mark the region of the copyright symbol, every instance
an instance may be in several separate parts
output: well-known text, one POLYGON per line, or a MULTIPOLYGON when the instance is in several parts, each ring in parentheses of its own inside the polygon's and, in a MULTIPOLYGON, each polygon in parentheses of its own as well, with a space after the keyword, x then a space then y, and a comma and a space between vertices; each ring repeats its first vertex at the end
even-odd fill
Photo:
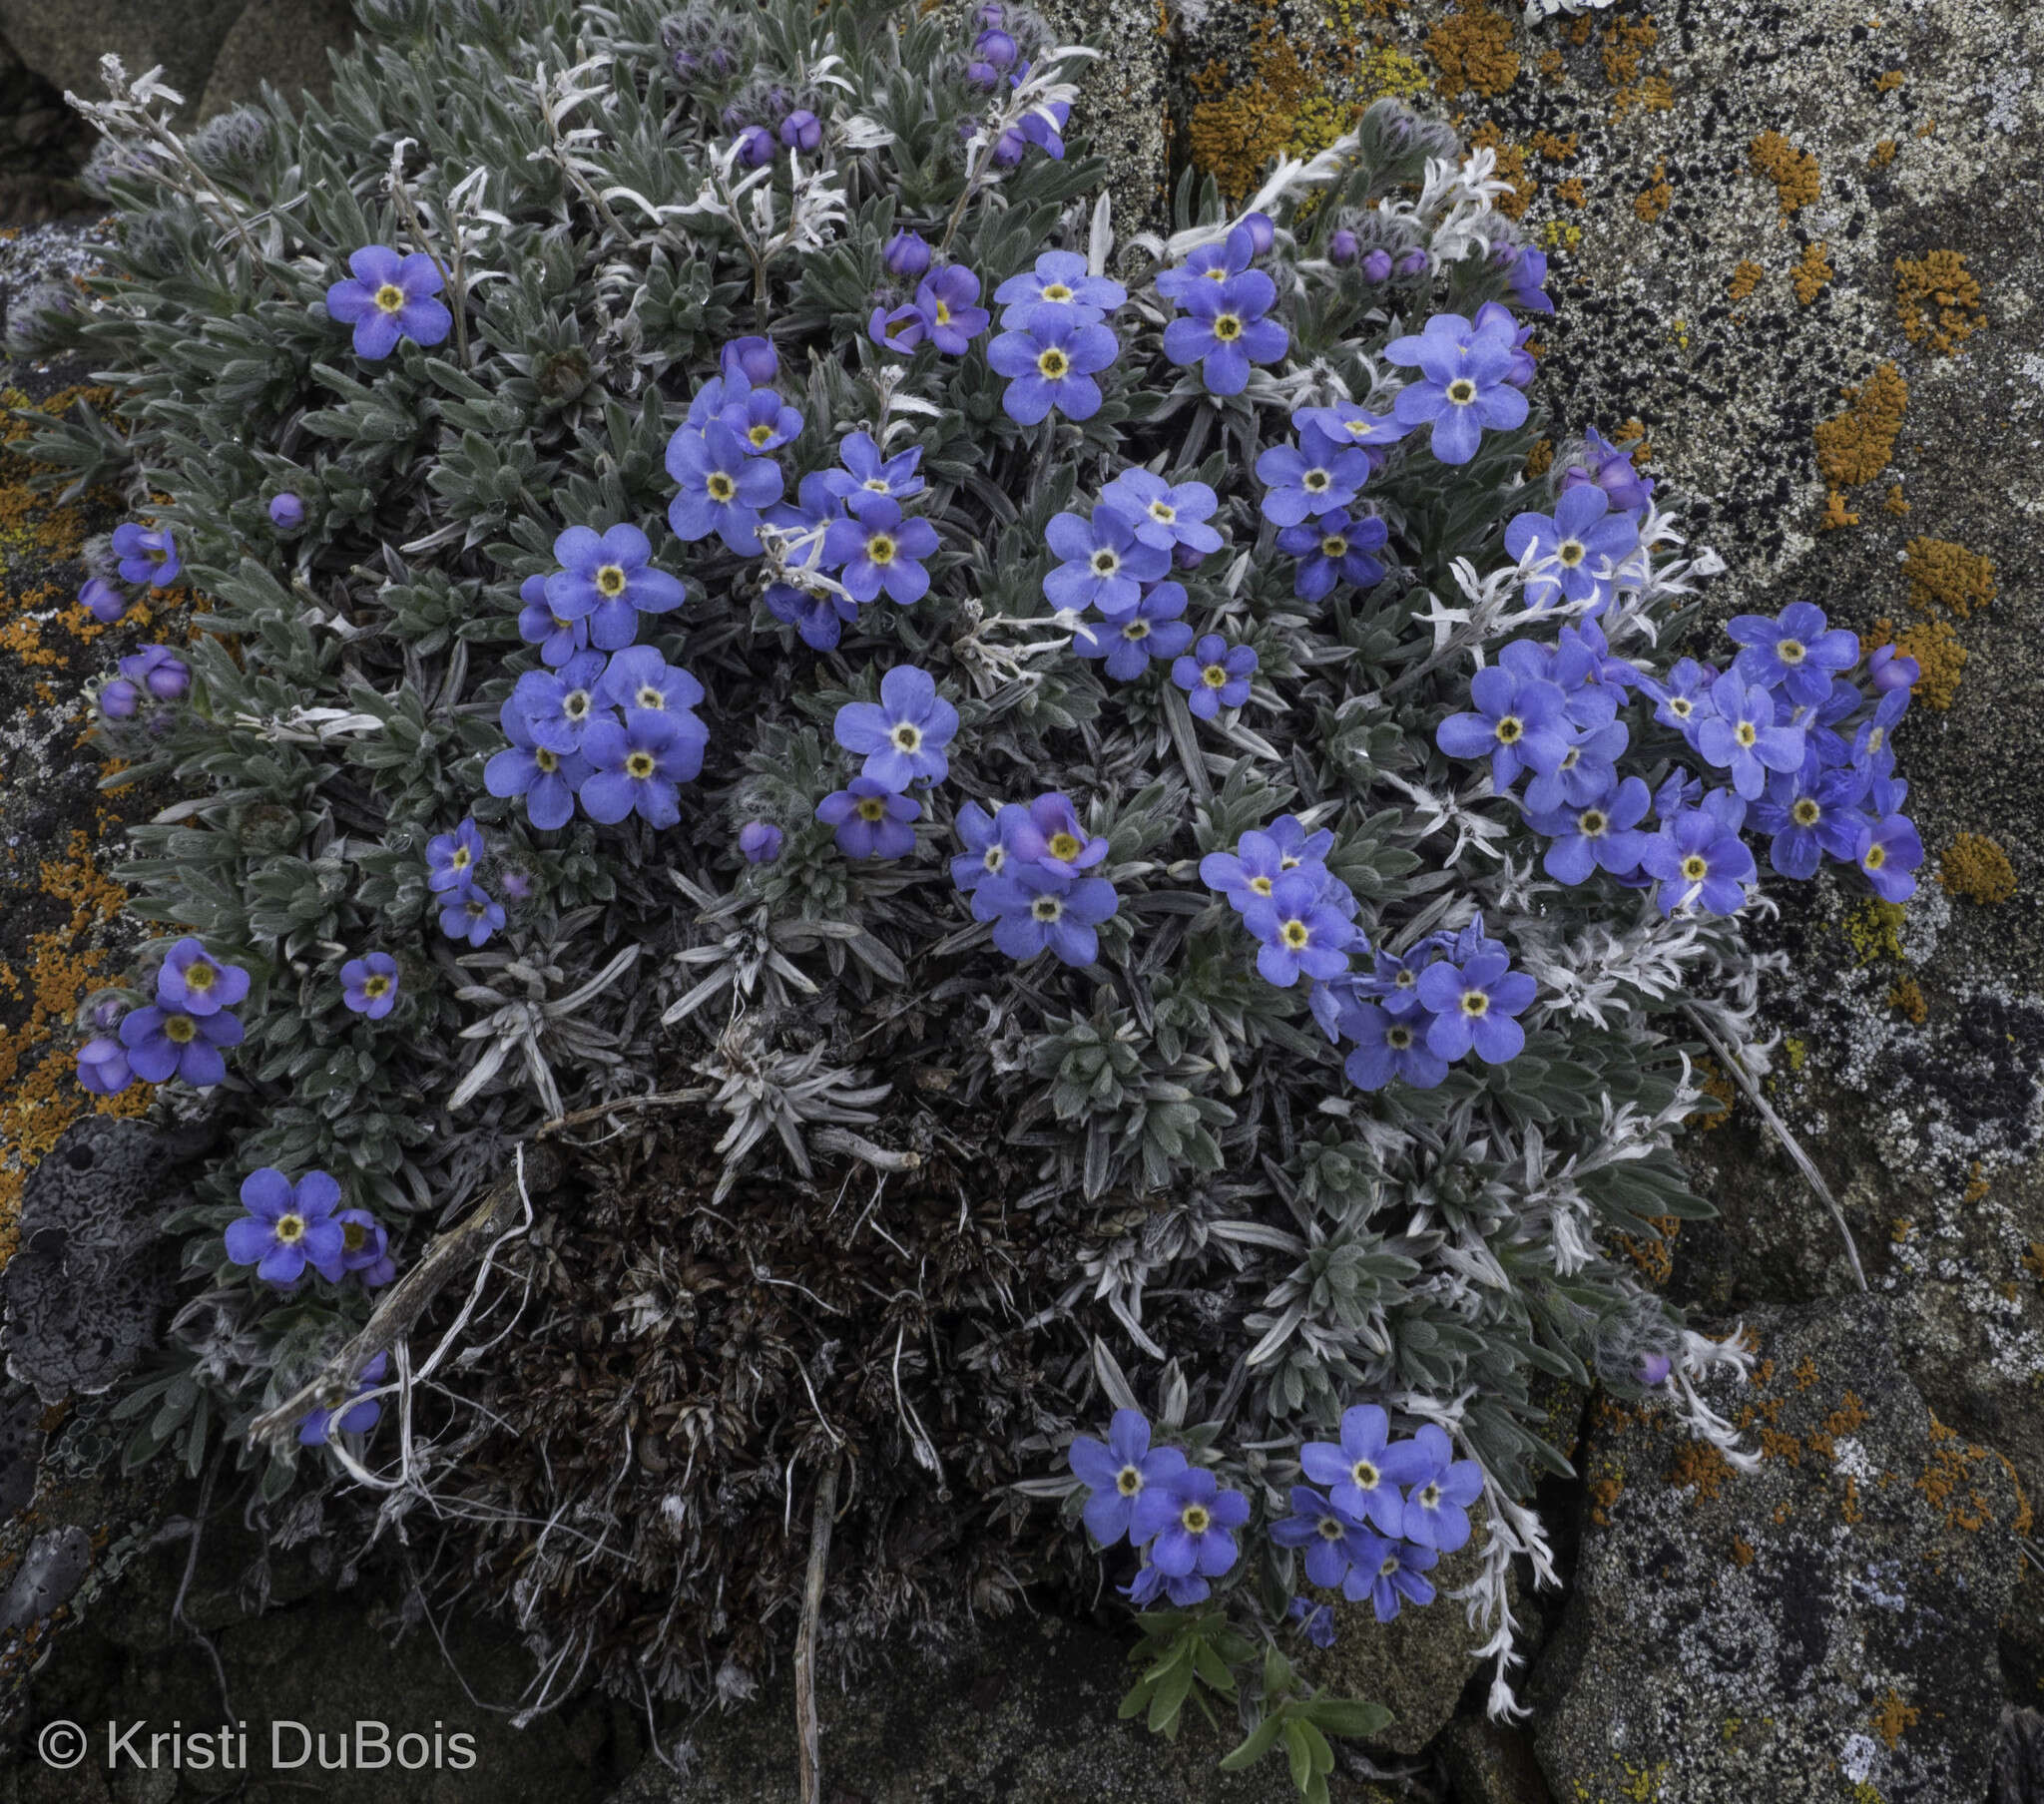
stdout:
POLYGON ((60 1771, 76 1768, 85 1757, 88 1747, 87 1733, 78 1723, 60 1719, 47 1724, 37 1737, 38 1754, 46 1766, 60 1771))

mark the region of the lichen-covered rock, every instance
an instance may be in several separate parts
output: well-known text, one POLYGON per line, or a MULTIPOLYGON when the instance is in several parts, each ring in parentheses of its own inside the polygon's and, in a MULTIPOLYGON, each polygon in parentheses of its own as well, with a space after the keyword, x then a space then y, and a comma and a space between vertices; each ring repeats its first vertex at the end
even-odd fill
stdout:
MULTIPOLYGON (((1026 1804, 1277 1804, 1297 1797, 1280 1758, 1235 1775, 1220 1773, 1215 1761, 1231 1745, 1188 1714, 1186 1731, 1172 1744, 1115 1715, 1117 1702, 1133 1677, 1122 1644, 1092 1628, 1044 1619, 1013 1618, 989 1629, 978 1648, 951 1658, 903 1652, 883 1658, 846 1688, 821 1687, 818 1700, 826 1797, 880 1804, 922 1804, 949 1799, 1026 1804)), ((740 1711, 701 1718, 680 1775, 653 1758, 619 1791, 612 1804, 796 1804, 798 1793, 791 1681, 786 1675, 740 1711)))
POLYGON ((1897 1363, 1884 1301, 1858 1297, 1749 1315, 1761 1357, 1750 1384, 1726 1381, 1712 1398, 1762 1456, 1758 1470, 1743 1476, 1709 1445, 1676 1439, 1659 1416, 1602 1406, 1585 1456, 1592 1503, 1568 1612, 1536 1675, 1537 1751, 1555 1796, 1583 1804, 1650 1796, 1660 1804, 1722 1804, 1737 1797, 1791 1804, 1850 1797, 1973 1799, 1985 1794, 2001 1704, 1994 1634, 2014 1582, 2021 1502, 2004 1462, 1939 1425, 1897 1363))
POLYGON ((158 1218, 171 1193, 172 1137, 141 1122, 92 1115, 76 1123, 30 1176, 22 1198, 19 1247, 0 1275, 7 1316, 1 1336, 10 1377, 32 1386, 45 1404, 102 1393, 133 1367, 151 1343, 172 1293, 175 1259, 156 1231, 158 1218))
POLYGON ((0 0, 0 32, 29 67, 56 87, 96 100, 105 92, 99 76, 99 57, 110 52, 120 56, 132 76, 161 64, 167 84, 190 101, 196 101, 220 44, 245 4, 245 0, 0 0))

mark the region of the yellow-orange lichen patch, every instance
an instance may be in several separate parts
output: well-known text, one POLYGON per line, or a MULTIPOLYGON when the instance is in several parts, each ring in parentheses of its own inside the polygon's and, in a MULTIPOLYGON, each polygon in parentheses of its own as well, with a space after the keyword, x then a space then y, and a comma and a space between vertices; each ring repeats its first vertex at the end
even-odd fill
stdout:
POLYGON ((1522 62, 1515 47, 1512 20, 1484 4, 1467 4, 1446 16, 1429 31, 1423 47, 1439 72, 1436 85, 1443 97, 1470 91, 1492 98, 1509 90, 1518 78, 1522 62))
POLYGON ((1822 532, 1836 531, 1859 524, 1860 518, 1858 513, 1848 508, 1842 491, 1834 488, 1826 491, 1824 511, 1818 521, 1817 531, 1822 532))
POLYGON ((1869 167, 1876 170, 1884 170, 1892 163, 1897 151, 1896 141, 1889 139, 1883 139, 1877 142, 1868 159, 1869 167))
POLYGON ((1789 271, 1797 303, 1808 306, 1832 279, 1834 271, 1827 259, 1825 241, 1816 240, 1805 246, 1800 261, 1789 271))
POLYGON ((1667 1472, 1668 1482, 1678 1487, 1695 1487, 1700 1501, 1714 1499, 1724 1484, 1734 1476, 1734 1470, 1719 1449, 1707 1442, 1691 1441, 1679 1449, 1667 1472))
POLYGON ((1544 436, 1536 440, 1529 451, 1523 467, 1525 480, 1532 481, 1546 474, 1552 466, 1555 449, 1553 441, 1544 436))
POLYGON ((1748 299, 1755 291, 1765 275, 1765 268, 1760 262, 1750 259, 1743 259, 1737 264, 1728 284, 1728 297, 1736 303, 1748 299))
POLYGON ((1673 204, 1674 190, 1666 175, 1665 161, 1657 160, 1648 186, 1635 196, 1632 207, 1636 217, 1647 223, 1653 223, 1659 220, 1673 204))
POLYGON ((1842 414, 1815 424, 1814 434, 1818 472, 1826 482, 1837 489, 1873 480, 1884 469, 1891 457, 1909 396, 1907 386, 1895 365, 1883 362, 1863 383, 1843 388, 1840 393, 1848 405, 1842 414))
POLYGON ((1982 295, 1978 281, 1967 268, 1964 254, 1948 249, 1934 249, 1917 259, 1897 258, 1893 266, 1896 310, 1904 331, 1913 344, 1926 345, 1939 354, 1951 354, 1981 326, 1982 295))
POLYGON ((1877 92, 1884 93, 1891 92, 1901 87, 1905 80, 1904 73, 1898 69, 1892 69, 1882 73, 1876 80, 1874 85, 1877 92))
POLYGON ((1907 598, 1911 607, 1928 614, 1940 605, 1963 620, 1992 602, 1998 593, 1992 561, 1955 543, 1918 536, 1905 547, 1902 569, 1909 586, 1907 598))
POLYGON ((1985 1449, 1970 1444, 1932 1415, 1930 1423, 1930 1455, 1922 1475, 1913 1482, 1933 1508, 1942 1514, 1945 1530, 1977 1534, 1996 1520, 1995 1508, 1975 1487, 1976 1472, 1990 1457, 1985 1449))
POLYGON ((1914 977, 1905 975, 1891 989, 1886 1000, 1889 1007, 1899 1010, 1913 1025, 1922 1026, 1927 1021, 1928 1007, 1920 987, 1914 977))
POLYGON ((2006 852, 1995 840, 1985 835, 1967 832, 1957 835, 1939 856, 1938 882, 1948 892, 1984 906, 2004 902, 2014 895, 2017 886, 2014 871, 2006 852))
POLYGON ((1873 1727, 1890 1752, 1898 1746, 1904 1733, 1920 1719, 1920 1711, 1903 1700, 1898 1691, 1891 1687, 1870 1719, 1873 1727))
POLYGON ((1820 196, 1820 170, 1814 156, 1791 145, 1780 132, 1770 130, 1757 135, 1749 145, 1749 158, 1755 170, 1773 183, 1777 191, 1781 222, 1785 224, 1802 207, 1813 204, 1820 196))
POLYGON ((1911 690, 1929 706, 1942 712, 1950 707, 1969 656, 1949 622, 1935 618, 1919 621, 1897 636, 1890 621, 1884 618, 1875 622, 1865 644, 1868 652, 1892 643, 1898 655, 1914 660, 1921 675, 1911 690))
POLYGON ((1892 516, 1899 517, 1906 515, 1910 510, 1910 505, 1904 496, 1901 483, 1895 483, 1890 486, 1883 500, 1882 506, 1884 511, 1892 516))

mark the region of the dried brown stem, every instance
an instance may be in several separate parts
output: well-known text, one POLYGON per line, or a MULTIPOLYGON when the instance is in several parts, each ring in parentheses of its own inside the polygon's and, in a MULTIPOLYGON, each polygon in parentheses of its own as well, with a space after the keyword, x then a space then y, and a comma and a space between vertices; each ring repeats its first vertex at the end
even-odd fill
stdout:
POLYGON ((821 1804, 820 1724, 815 1701, 815 1661, 816 1637, 837 1494, 839 1463, 834 1457, 820 1475, 812 1505, 809 1551, 795 1654, 795 1692, 800 1804, 821 1804))

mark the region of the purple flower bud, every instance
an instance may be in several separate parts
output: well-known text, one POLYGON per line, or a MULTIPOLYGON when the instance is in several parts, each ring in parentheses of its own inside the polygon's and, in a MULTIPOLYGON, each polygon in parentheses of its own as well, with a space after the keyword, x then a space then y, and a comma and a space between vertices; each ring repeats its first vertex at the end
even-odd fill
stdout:
POLYGON ((102 1036, 89 1042, 77 1054, 77 1080, 81 1087, 96 1095, 112 1095, 124 1090, 134 1079, 126 1050, 118 1040, 102 1036))
POLYGON ((686 82, 694 78, 702 70, 702 61, 694 52, 684 48, 677 48, 671 56, 671 68, 676 77, 686 82))
POLYGON ((274 496, 268 504, 268 515, 273 525, 281 531, 294 531, 302 524, 305 517, 305 509, 302 501, 296 494, 285 491, 274 496))
POLYGON ((1372 282, 1379 283, 1389 279, 1393 267, 1392 258, 1386 250, 1380 247, 1371 250, 1362 258, 1361 269, 1366 279, 1372 282))
POLYGON ((1425 249, 1415 247, 1398 258, 1396 266, 1397 272, 1403 276, 1412 276, 1426 273, 1430 267, 1431 261, 1429 254, 1425 249))
POLYGON ((1508 270, 1517 262, 1520 254, 1520 247, 1513 243, 1501 241, 1492 247, 1491 260, 1494 266, 1502 270, 1508 270))
POLYGON ((728 380, 736 371, 755 387, 765 386, 774 381, 779 372, 777 353, 769 339, 759 335, 749 335, 731 341, 722 348, 720 367, 728 380))
POLYGON ((885 248, 884 263, 896 275, 909 280, 919 279, 928 269, 933 257, 932 247, 914 230, 902 229, 895 232, 885 248))
POLYGON ((977 8, 972 16, 973 24, 987 30, 999 30, 1004 26, 1005 14, 1004 6, 989 0, 989 4, 984 4, 977 8))
POLYGON ((780 854, 784 838, 782 830, 768 822, 754 820, 746 823, 739 834, 739 846, 748 862, 753 864, 773 863, 780 854))
POLYGON ((127 1011, 127 1005, 119 994, 103 995, 88 1011, 88 1021, 92 1027, 107 1032, 114 1030, 127 1011))
POLYGON ((1329 237, 1327 251, 1329 261, 1336 266, 1346 267, 1356 260, 1360 248, 1356 232, 1344 227, 1335 230, 1329 237))
POLYGON ((1641 1357, 1639 1365, 1639 1377, 1642 1385, 1649 1388, 1657 1387, 1668 1380, 1671 1369, 1671 1361, 1667 1356, 1659 1354, 1646 1354, 1641 1357))
POLYGON ((95 619, 104 624, 111 624, 121 619, 125 613, 127 602, 122 592, 103 579, 93 576, 87 580, 78 593, 78 600, 95 619))
POLYGON ((719 44, 712 47, 708 53, 706 66, 713 77, 722 80, 733 74, 737 66, 735 54, 729 46, 719 44))
POLYGON ((99 703, 102 711, 108 718, 125 720, 133 717, 140 707, 141 692, 137 684, 125 677, 117 677, 102 686, 99 696, 99 703))
POLYGON ((1875 693, 1883 694, 1912 686, 1920 679, 1921 672, 1916 660, 1899 654, 1893 645, 1884 645, 1874 650, 1868 658, 1868 679, 1875 693))
POLYGON ((973 47, 976 58, 1002 71, 1012 67, 1018 54, 1018 48, 1012 36, 997 27, 990 27, 981 33, 973 47))
POLYGON ((1011 128, 1002 133, 995 143, 991 160, 997 168, 1012 168, 1019 164, 1027 148, 1027 141, 1019 130, 1011 128))
POLYGON ((184 695, 190 686, 190 668, 164 645, 149 645, 138 654, 119 660, 118 669, 121 676, 146 687, 151 695, 160 700, 174 700, 184 695))
POLYGON ((797 109, 787 115, 778 128, 778 136, 781 144, 806 154, 815 152, 820 146, 822 134, 821 124, 816 115, 807 109, 797 109))
POLYGON ((974 86, 983 90, 991 91, 1000 84, 1000 72, 991 64, 982 60, 974 60, 967 63, 965 73, 967 81, 974 86))
POLYGON ((1175 546, 1174 559, 1177 568, 1187 571, 1195 570, 1200 566, 1207 554, 1190 544, 1181 541, 1175 546))
POLYGON ((498 883, 505 897, 513 901, 522 901, 530 895, 533 885, 531 876, 520 868, 506 865, 498 870, 498 883))
POLYGON ((1275 240, 1275 226, 1269 216, 1260 212, 1253 212, 1245 217, 1241 224, 1250 233, 1257 254, 1262 255, 1270 250, 1275 240))
POLYGON ((773 137, 762 126, 755 124, 746 127, 737 137, 739 159, 746 167, 756 169, 766 166, 774 156, 773 137))

